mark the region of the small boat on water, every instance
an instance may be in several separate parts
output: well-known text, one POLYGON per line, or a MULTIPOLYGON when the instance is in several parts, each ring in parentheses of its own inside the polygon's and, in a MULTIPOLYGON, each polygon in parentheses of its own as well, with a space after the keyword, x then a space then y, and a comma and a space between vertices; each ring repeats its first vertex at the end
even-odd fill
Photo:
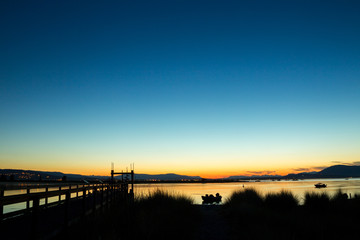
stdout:
POLYGON ((325 184, 321 183, 317 183, 316 185, 315 183, 315 188, 325 188, 328 186, 325 184))

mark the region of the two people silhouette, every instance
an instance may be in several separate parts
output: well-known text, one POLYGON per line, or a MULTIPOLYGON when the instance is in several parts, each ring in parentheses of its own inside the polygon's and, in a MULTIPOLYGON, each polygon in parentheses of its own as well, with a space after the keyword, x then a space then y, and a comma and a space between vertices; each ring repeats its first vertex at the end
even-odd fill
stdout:
POLYGON ((217 203, 217 204, 221 202, 222 196, 218 193, 217 192, 215 196, 211 194, 210 195, 206 194, 205 196, 202 196, 202 200, 203 200, 202 204, 210 204, 217 203))

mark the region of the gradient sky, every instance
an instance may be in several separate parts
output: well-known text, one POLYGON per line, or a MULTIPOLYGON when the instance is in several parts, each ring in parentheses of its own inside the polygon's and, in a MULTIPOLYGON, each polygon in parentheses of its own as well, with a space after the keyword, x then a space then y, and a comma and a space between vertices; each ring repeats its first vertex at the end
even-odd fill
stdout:
POLYGON ((318 169, 339 163, 360 163, 360 1, 249 1, 198 1, 194 0, 140 1, 6 1, 0 2, 0 168, 14 168, 108 175, 112 161, 118 171, 134 163, 136 172, 147 173, 173 173, 214 177, 249 174, 256 172, 276 174, 318 169))

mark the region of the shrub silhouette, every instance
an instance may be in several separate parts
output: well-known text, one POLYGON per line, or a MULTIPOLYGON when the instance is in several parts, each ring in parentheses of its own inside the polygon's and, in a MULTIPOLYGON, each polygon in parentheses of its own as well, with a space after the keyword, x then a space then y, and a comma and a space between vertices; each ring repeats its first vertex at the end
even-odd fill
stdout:
POLYGON ((330 198, 328 194, 325 192, 318 193, 314 192, 306 192, 305 195, 304 205, 306 208, 307 209, 311 211, 324 211, 328 210, 330 202, 330 198))
POLYGON ((273 210, 284 211, 282 212, 290 211, 294 209, 298 206, 299 203, 297 198, 296 197, 292 192, 284 190, 281 191, 277 193, 270 193, 266 194, 264 201, 264 206, 273 210))
POLYGON ((198 210, 193 204, 193 199, 187 196, 158 189, 145 196, 143 196, 137 199, 135 203, 136 208, 135 225, 137 226, 136 237, 140 239, 182 239, 189 238, 193 232, 198 222, 199 216, 198 210))
POLYGON ((252 208, 259 207, 263 204, 263 199, 259 192, 256 189, 250 188, 242 190, 234 191, 229 198, 225 200, 224 206, 227 207, 248 207, 252 208))

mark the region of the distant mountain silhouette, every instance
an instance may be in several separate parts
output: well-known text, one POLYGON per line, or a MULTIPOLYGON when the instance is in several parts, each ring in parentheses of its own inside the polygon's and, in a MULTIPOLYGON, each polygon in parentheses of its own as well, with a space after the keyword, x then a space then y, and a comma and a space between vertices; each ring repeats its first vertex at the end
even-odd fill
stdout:
POLYGON ((292 173, 287 175, 282 178, 289 179, 304 179, 319 178, 318 173, 319 172, 302 172, 300 173, 296 173, 298 174, 292 173))
POLYGON ((318 172, 304 172, 296 174, 290 174, 284 177, 285 178, 308 178, 306 179, 313 178, 339 178, 356 177, 360 177, 360 166, 339 165, 335 165, 330 167, 329 167, 322 170, 318 172))
POLYGON ((273 175, 266 175, 238 176, 231 176, 227 178, 225 178, 226 180, 247 179, 254 179, 271 178, 294 179, 300 179, 323 178, 339 178, 356 177, 360 177, 360 166, 339 165, 336 165, 329 167, 322 170, 318 172, 306 172, 296 173, 289 174, 285 176, 273 175))
POLYGON ((135 174, 135 179, 138 180, 168 180, 173 181, 186 180, 198 180, 202 178, 198 176, 194 176, 180 175, 172 173, 169 173, 167 174, 152 175, 146 174, 135 174))
MULTIPOLYGON (((32 170, 10 169, 0 169, 0 175, 4 175, 9 181, 11 174, 15 180, 25 180, 38 181, 39 179, 44 180, 50 180, 54 181, 62 179, 63 176, 66 176, 67 181, 71 181, 90 180, 94 181, 97 180, 106 180, 110 178, 110 176, 92 176, 76 174, 67 174, 60 172, 36 171, 32 170)), ((168 174, 151 175, 149 174, 135 174, 135 180, 161 180, 159 181, 167 180, 171 181, 190 180, 198 180, 202 178, 198 176, 177 175, 179 174, 170 173, 168 174)), ((122 177, 119 175, 114 178, 118 179, 122 177)))
POLYGON ((356 166, 340 165, 335 165, 324 169, 317 174, 321 176, 332 177, 360 177, 360 166, 356 166))
POLYGON ((236 176, 231 176, 224 179, 229 180, 244 179, 244 180, 247 179, 256 179, 273 178, 280 178, 284 176, 278 175, 253 175, 249 176, 240 175, 236 176))
POLYGON ((67 174, 60 172, 56 172, 40 171, 32 170, 10 169, 0 169, 0 175, 5 176, 9 180, 11 175, 14 180, 24 180, 37 181, 41 179, 42 180, 55 181, 62 179, 62 177, 66 176, 67 181, 71 181, 90 180, 98 180, 106 178, 107 177, 101 176, 89 176, 77 174, 67 174))
MULTIPOLYGON (((232 176, 222 179, 225 180, 250 179, 280 178, 295 179, 327 178, 337 178, 360 177, 360 166, 339 165, 335 165, 324 169, 319 172, 305 172, 294 174, 289 174, 285 176, 275 175, 263 175, 241 176, 243 175, 236 176, 232 176)), ((103 180, 108 180, 111 176, 101 176, 73 174, 67 174, 60 172, 36 171, 32 170, 10 169, 0 169, 0 180, 8 179, 21 180, 29 180, 33 181, 44 180, 49 180, 56 181, 62 179, 62 177, 66 176, 67 181, 75 181, 88 180, 92 181, 103 180)), ((172 173, 160 174, 155 175, 147 174, 135 174, 135 180, 142 180, 149 181, 147 180, 166 181, 197 180, 203 179, 199 176, 194 176, 180 175, 172 173)), ((121 176, 114 177, 118 180, 121 176)))

